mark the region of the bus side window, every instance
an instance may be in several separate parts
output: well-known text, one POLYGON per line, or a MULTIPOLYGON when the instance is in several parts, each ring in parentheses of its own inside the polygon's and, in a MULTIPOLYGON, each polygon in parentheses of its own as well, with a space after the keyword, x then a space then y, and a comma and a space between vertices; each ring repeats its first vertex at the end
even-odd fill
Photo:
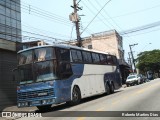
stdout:
POLYGON ((113 60, 111 55, 107 55, 107 61, 109 65, 113 65, 113 60))
POLYGON ((83 62, 86 63, 92 63, 91 53, 90 52, 82 51, 83 58, 83 62))
POLYGON ((82 56, 81 51, 77 50, 71 50, 72 56, 73 63, 74 62, 82 62, 82 56))
POLYGON ((77 62, 77 58, 78 60, 76 50, 71 50, 72 58, 73 62, 77 62))
POLYGON ((72 71, 70 63, 64 62, 60 62, 59 67, 59 73, 61 78, 63 79, 68 78, 72 75, 72 71))
POLYGON ((72 70, 70 62, 70 51, 67 49, 57 49, 59 61, 59 66, 58 64, 59 68, 58 66, 59 70, 58 69, 60 77, 60 78, 64 79, 69 78, 72 74, 72 70))
POLYGON ((58 49, 58 56, 60 61, 66 61, 70 62, 70 51, 67 49, 58 49))
POLYGON ((82 62, 82 55, 81 51, 77 51, 77 54, 78 62, 82 62))
POLYGON ((107 60, 106 55, 102 54, 100 54, 101 65, 102 64, 107 64, 107 60))
POLYGON ((117 60, 116 56, 112 56, 114 66, 115 65, 117 65, 117 60))
POLYGON ((93 63, 99 64, 100 62, 99 54, 93 53, 92 52, 92 57, 93 63))

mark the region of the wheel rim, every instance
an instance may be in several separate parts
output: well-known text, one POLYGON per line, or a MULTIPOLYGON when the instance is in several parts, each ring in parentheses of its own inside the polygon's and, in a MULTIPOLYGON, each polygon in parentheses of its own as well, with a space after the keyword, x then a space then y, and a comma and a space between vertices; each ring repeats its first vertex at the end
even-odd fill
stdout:
POLYGON ((110 94, 110 89, 107 83, 106 84, 106 88, 107 94, 110 94))
POLYGON ((112 91, 114 91, 114 88, 112 83, 112 91))
POLYGON ((114 87, 112 83, 111 85, 111 91, 113 94, 114 91, 114 87))
POLYGON ((73 95, 73 101, 78 101, 78 93, 74 88, 73 95))

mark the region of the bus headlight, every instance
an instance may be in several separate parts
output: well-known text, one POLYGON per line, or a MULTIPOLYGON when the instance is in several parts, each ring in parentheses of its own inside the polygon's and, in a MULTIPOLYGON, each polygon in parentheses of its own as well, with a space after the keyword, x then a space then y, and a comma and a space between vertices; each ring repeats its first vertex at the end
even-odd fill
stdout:
POLYGON ((25 106, 25 103, 21 103, 21 106, 25 106))
POLYGON ((21 103, 18 103, 18 107, 22 106, 21 105, 21 103))
POLYGON ((28 102, 25 102, 25 106, 28 106, 28 102))
POLYGON ((42 104, 46 104, 48 102, 46 100, 42 100, 42 104))
POLYGON ((55 99, 51 99, 52 102, 55 103, 55 99))

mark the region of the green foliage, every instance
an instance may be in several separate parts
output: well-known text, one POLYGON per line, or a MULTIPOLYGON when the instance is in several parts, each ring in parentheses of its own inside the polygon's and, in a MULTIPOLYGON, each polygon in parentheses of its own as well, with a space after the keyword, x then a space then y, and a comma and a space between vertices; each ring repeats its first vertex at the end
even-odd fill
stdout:
POLYGON ((144 71, 152 70, 154 72, 158 72, 160 69, 160 50, 151 50, 153 51, 149 51, 141 52, 142 53, 138 54, 138 58, 135 60, 139 63, 135 66, 142 72, 146 72, 144 71))

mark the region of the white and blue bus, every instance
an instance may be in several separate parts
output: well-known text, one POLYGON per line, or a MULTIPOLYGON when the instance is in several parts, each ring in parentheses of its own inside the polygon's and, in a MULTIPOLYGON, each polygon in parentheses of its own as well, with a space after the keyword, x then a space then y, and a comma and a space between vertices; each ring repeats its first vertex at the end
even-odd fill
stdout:
POLYGON ((116 57, 103 52, 100 52, 83 48, 65 45, 56 44, 52 45, 39 46, 26 49, 18 52, 18 65, 16 70, 18 74, 16 78, 18 79, 19 83, 17 87, 17 107, 24 107, 37 106, 38 109, 46 109, 50 108, 52 104, 57 104, 61 103, 66 102, 72 105, 78 104, 81 99, 92 96, 105 93, 109 94, 114 92, 114 90, 121 88, 121 80, 118 62, 116 57))

